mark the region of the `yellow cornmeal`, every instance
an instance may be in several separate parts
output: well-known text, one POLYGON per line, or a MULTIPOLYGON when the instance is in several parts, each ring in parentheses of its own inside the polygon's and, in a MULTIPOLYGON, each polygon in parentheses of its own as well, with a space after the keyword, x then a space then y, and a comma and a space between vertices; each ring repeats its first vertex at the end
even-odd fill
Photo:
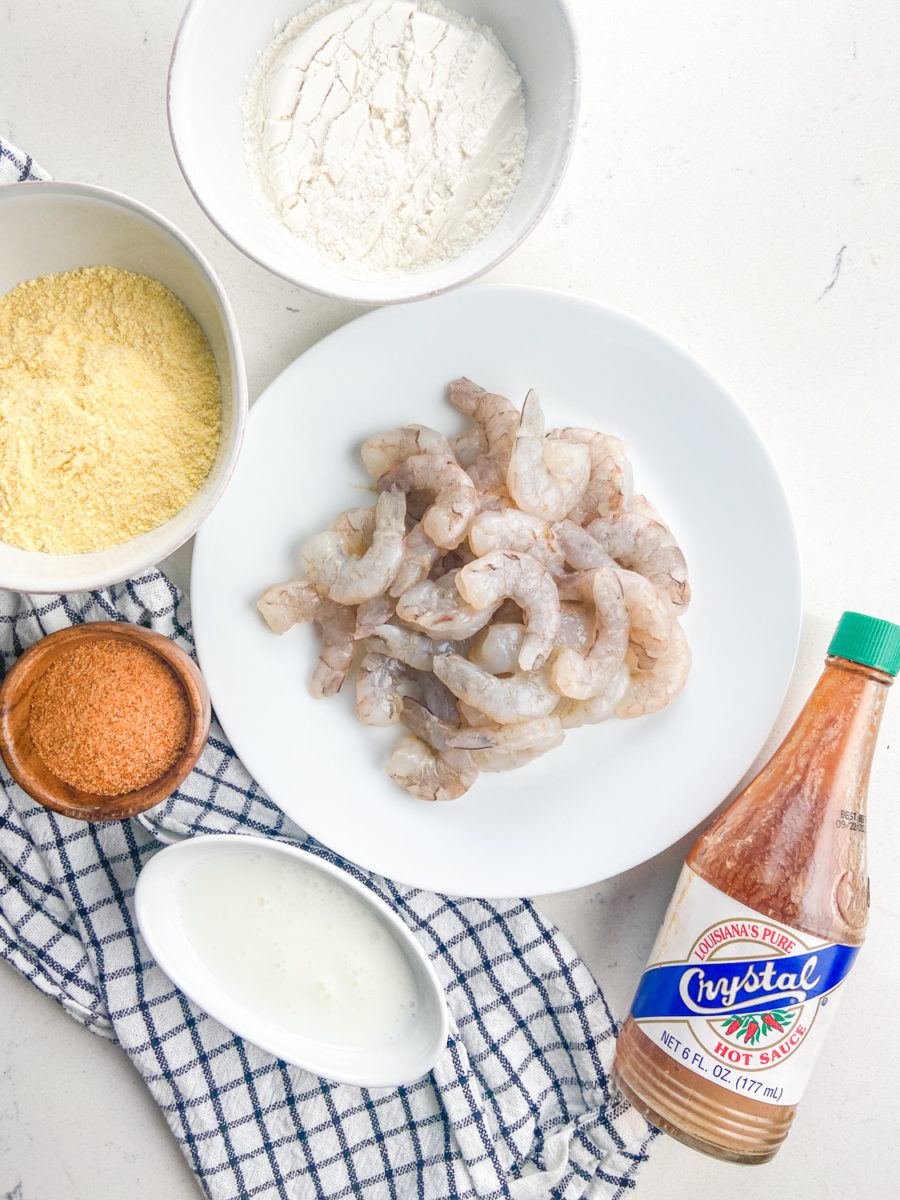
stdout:
POLYGON ((43 276, 18 285, 0 300, 0 539, 23 549, 65 554, 95 551, 113 546, 158 526, 183 508, 207 475, 216 455, 220 425, 220 387, 215 361, 203 331, 183 304, 158 280, 116 268, 102 266, 43 276))

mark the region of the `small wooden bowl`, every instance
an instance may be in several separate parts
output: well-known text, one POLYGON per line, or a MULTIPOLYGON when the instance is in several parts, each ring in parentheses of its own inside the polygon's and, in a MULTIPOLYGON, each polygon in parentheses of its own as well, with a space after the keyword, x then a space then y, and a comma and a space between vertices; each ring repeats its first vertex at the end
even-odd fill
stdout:
POLYGON ((69 627, 49 635, 28 649, 14 664, 0 687, 0 753, 13 778, 25 792, 42 805, 72 818, 90 821, 113 821, 131 817, 150 808, 167 798, 191 772, 207 741, 211 715, 209 693, 201 673, 191 658, 167 637, 127 622, 93 622, 69 627), (30 728, 30 713, 33 691, 50 664, 77 645, 113 639, 147 648, 168 664, 182 684, 188 702, 190 721, 187 741, 177 760, 161 777, 141 788, 115 796, 102 796, 70 786, 47 769, 33 744, 30 728))

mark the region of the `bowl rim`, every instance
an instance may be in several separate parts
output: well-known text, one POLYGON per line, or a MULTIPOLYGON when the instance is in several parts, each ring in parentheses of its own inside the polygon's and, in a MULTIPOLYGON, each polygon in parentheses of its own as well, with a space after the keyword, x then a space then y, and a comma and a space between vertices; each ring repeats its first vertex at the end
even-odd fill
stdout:
MULTIPOLYGON (((181 173, 194 199, 210 221, 231 244, 249 259, 273 274, 304 290, 327 298, 365 306, 378 307, 429 299, 470 284, 498 266, 523 243, 543 217, 556 195, 564 178, 572 156, 580 112, 582 75, 580 45, 568 0, 547 0, 557 12, 569 47, 573 63, 571 98, 561 156, 535 210, 509 243, 501 247, 484 262, 469 269, 451 281, 429 284, 428 280, 456 259, 422 272, 412 272, 402 277, 412 282, 419 278, 426 282, 399 295, 379 292, 378 282, 395 282, 398 276, 348 281, 347 287, 309 282, 281 265, 277 258, 248 248, 198 190, 186 165, 177 130, 178 120, 173 113, 173 80, 178 74, 182 44, 198 12, 209 0, 188 0, 176 33, 170 57, 166 89, 166 111, 171 143, 181 173), (364 294, 351 290, 354 284, 361 284, 364 294)), ((452 10, 452 0, 446 6, 452 10)))
POLYGON ((127 819, 158 805, 177 789, 194 768, 206 744, 211 721, 211 703, 208 687, 196 661, 170 637, 144 626, 124 620, 81 622, 63 627, 38 639, 17 658, 0 684, 0 755, 16 783, 30 798, 44 807, 74 819, 103 822, 127 819), (41 678, 60 657, 78 646, 111 640, 143 646, 168 665, 180 682, 188 703, 190 723, 187 741, 173 763, 157 778, 137 789, 109 796, 88 792, 66 783, 41 764, 40 776, 33 773, 28 760, 32 748, 22 705, 29 712, 33 694, 41 678), (26 740, 22 745, 22 729, 26 740))
MULTIPOLYGON (((58 577, 54 586, 44 579, 36 585, 27 581, 19 572, 3 573, 0 586, 39 595, 70 591, 85 591, 118 583, 152 567, 173 553, 192 537, 217 504, 234 472, 244 437, 249 409, 248 385, 244 358, 237 321, 230 300, 211 263, 187 235, 169 219, 150 207, 121 192, 91 184, 53 179, 18 183, 14 187, 0 188, 0 207, 23 196, 74 198, 111 205, 141 217, 167 234, 199 269, 215 298, 221 313, 232 379, 231 396, 222 396, 222 408, 230 407, 233 415, 233 432, 219 475, 206 500, 198 520, 188 528, 171 532, 149 562, 142 556, 132 556, 128 563, 93 573, 88 565, 64 579, 58 577)), ((105 554, 117 547, 102 551, 65 556, 72 564, 86 564, 96 554, 105 554)), ((165 525, 176 520, 177 513, 165 525)))

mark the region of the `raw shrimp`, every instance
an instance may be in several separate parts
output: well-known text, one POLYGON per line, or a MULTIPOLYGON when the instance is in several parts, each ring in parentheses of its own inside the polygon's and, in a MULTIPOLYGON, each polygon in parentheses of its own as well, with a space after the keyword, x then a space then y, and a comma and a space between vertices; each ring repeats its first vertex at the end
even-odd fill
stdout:
POLYGON ((294 624, 304 621, 311 623, 318 629, 321 639, 318 661, 310 683, 310 692, 319 699, 338 692, 349 670, 355 651, 356 610, 319 596, 314 587, 305 580, 291 580, 267 589, 257 601, 258 609, 268 625, 276 633, 283 633, 294 624))
POLYGON ((387 647, 379 644, 379 639, 373 638, 366 642, 366 653, 358 668, 356 714, 365 724, 374 725, 394 724, 401 719, 402 703, 408 697, 415 697, 436 719, 458 727, 460 722, 457 698, 431 671, 430 664, 424 668, 413 667, 401 657, 392 655, 387 647))
POLYGON ((595 636, 595 615, 591 608, 583 604, 564 601, 561 593, 560 614, 560 626, 556 640, 556 646, 570 648, 582 654, 586 653, 592 644, 595 636))
POLYGON ((608 516, 630 507, 633 494, 633 472, 626 453, 626 443, 619 438, 584 428, 571 427, 550 431, 549 440, 562 440, 587 446, 590 456, 590 476, 583 496, 570 511, 569 516, 579 525, 599 516, 608 516))
POLYGON ((665 652, 669 644, 670 618, 671 609, 667 600, 662 597, 654 584, 644 576, 624 568, 619 568, 617 573, 622 586, 630 620, 629 643, 627 660, 630 666, 648 671, 665 652))
POLYGON ((452 571, 436 580, 424 580, 408 589, 397 601, 397 614, 403 622, 420 631, 454 641, 465 639, 475 634, 489 622, 500 601, 477 609, 466 601, 457 589, 456 581, 460 571, 452 571))
POLYGON ((459 699, 502 725, 519 723, 525 720, 549 715, 557 705, 559 697, 551 688, 543 670, 519 671, 507 678, 499 678, 458 654, 434 657, 434 672, 459 699))
POLYGON ((310 692, 314 697, 323 698, 337 693, 345 680, 353 660, 357 644, 354 639, 356 616, 354 607, 341 605, 329 599, 321 599, 311 619, 321 638, 318 661, 310 683, 310 692))
POLYGON ((478 458, 487 451, 488 447, 484 433, 478 425, 472 425, 449 439, 451 451, 459 464, 466 470, 473 465, 478 458))
MULTIPOLYGON (((668 601, 661 596, 652 582, 638 573, 614 565, 613 569, 621 585, 629 622, 628 647, 626 659, 629 665, 636 669, 649 670, 667 648, 672 609, 668 601)), ((582 594, 582 578, 592 571, 572 573, 557 580, 561 603, 570 598, 580 598, 582 594)))
POLYGON ((407 679, 408 668, 404 663, 380 653, 370 652, 365 654, 358 667, 356 679, 356 715, 364 724, 381 727, 397 724, 400 719, 402 700, 401 686, 407 679))
POLYGON ((510 459, 507 477, 508 492, 519 508, 532 515, 551 522, 563 519, 583 497, 590 475, 590 450, 580 443, 558 440, 545 440, 543 416, 536 391, 532 389, 526 396, 510 459))
POLYGON ((450 382, 448 390, 448 397, 452 406, 462 413, 475 417, 477 409, 486 393, 484 388, 465 377, 460 377, 450 382))
POLYGON ((519 623, 495 622, 488 626, 476 637, 468 656, 472 662, 495 675, 506 675, 518 671, 518 658, 525 636, 525 627, 519 623))
POLYGON ((691 664, 691 652, 686 638, 678 620, 673 618, 669 633, 668 648, 649 671, 632 671, 626 690, 615 710, 617 717, 628 719, 659 711, 678 695, 685 685, 691 664))
POLYGON ((357 607, 354 638, 358 641, 368 638, 374 630, 390 621, 394 614, 395 608, 395 601, 387 595, 382 595, 363 602, 357 607))
POLYGON ((390 589, 390 595, 398 597, 411 586, 428 577, 436 560, 442 552, 424 530, 422 523, 418 521, 407 534, 399 567, 390 589))
MULTIPOLYGON (((570 521, 563 521, 554 526, 555 535, 567 562, 581 571, 601 567, 615 567, 622 587, 630 624, 628 654, 629 664, 639 669, 650 669, 655 661, 665 652, 668 641, 670 605, 659 593, 655 584, 643 575, 619 566, 590 534, 570 521)), ((580 593, 579 574, 556 579, 561 596, 580 593)))
POLYGON ((660 514, 658 509, 642 494, 635 494, 628 506, 630 510, 647 517, 665 526, 665 522, 660 514))
POLYGON ((432 671, 413 671, 416 684, 415 696, 425 708, 437 718, 457 727, 461 724, 461 718, 458 699, 432 671))
POLYGON ((554 539, 551 526, 548 522, 515 508, 506 507, 501 509, 481 511, 474 519, 470 526, 468 536, 469 544, 477 556, 482 556, 495 549, 508 549, 527 553, 552 568, 562 568, 563 556, 554 539))
POLYGON ((405 536, 406 497, 400 489, 394 488, 382 493, 375 507, 375 524, 370 547, 360 556, 348 551, 344 534, 339 531, 331 530, 315 535, 306 542, 301 552, 305 572, 320 593, 340 604, 353 605, 380 595, 391 585, 400 564, 405 536))
POLYGON ((423 704, 411 697, 403 697, 400 719, 407 729, 436 750, 461 749, 468 750, 486 748, 494 745, 496 741, 496 734, 486 728, 476 729, 469 727, 461 727, 436 716, 423 704))
POLYGON ((487 392, 464 377, 451 383, 449 391, 449 402, 459 411, 471 416, 480 432, 487 449, 466 468, 480 492, 496 492, 505 490, 508 467, 520 415, 514 404, 502 395, 487 392))
POLYGON ((436 577, 440 577, 473 561, 477 557, 469 546, 468 541, 464 540, 454 549, 442 553, 435 563, 433 572, 436 577))
POLYGON ((469 753, 464 750, 435 751, 419 738, 410 735, 402 738, 395 747, 386 768, 391 779, 418 798, 429 801, 447 801, 456 799, 467 791, 476 780, 478 772, 469 753))
POLYGON ((576 570, 585 570, 618 565, 615 559, 603 549, 599 542, 584 529, 571 520, 565 519, 552 525, 552 535, 566 563, 576 570))
POLYGON ((587 530, 600 544, 602 548, 623 566, 649 578, 674 606, 686 609, 690 596, 685 558, 669 528, 653 518, 634 512, 623 512, 610 519, 599 518, 588 525, 587 530))
POLYGON ((361 448, 361 455, 365 468, 373 479, 377 481, 387 472, 414 455, 426 453, 436 453, 447 456, 452 454, 450 444, 444 435, 426 426, 411 424, 388 432, 374 435, 365 441, 361 448))
POLYGON ((550 653, 559 627, 559 598, 555 582, 545 566, 529 555, 514 551, 496 550, 461 568, 456 579, 456 586, 462 597, 477 609, 496 608, 504 598, 511 598, 521 608, 525 618, 526 635, 519 653, 519 666, 526 671, 545 662, 550 653))
POLYGON ((257 599, 257 608, 269 627, 277 634, 281 635, 295 624, 312 620, 320 601, 320 597, 311 583, 303 579, 293 579, 270 587, 257 599))
POLYGON ((472 759, 480 771, 497 772, 518 768, 562 744, 566 735, 558 717, 552 715, 545 717, 500 727, 487 736, 493 736, 493 744, 482 749, 472 748, 472 759))
POLYGON ((360 646, 356 707, 361 721, 376 725, 404 724, 409 731, 392 752, 387 774, 410 792, 427 800, 456 798, 473 785, 479 770, 496 771, 514 768, 559 745, 568 727, 657 711, 682 689, 690 664, 690 651, 676 616, 690 596, 684 557, 657 511, 634 487, 625 443, 610 435, 576 427, 556 429, 546 436, 538 393, 529 390, 521 412, 506 398, 460 377, 449 385, 450 403, 473 423, 450 439, 428 426, 409 424, 367 439, 360 453, 381 494, 375 507, 349 509, 302 548, 305 577, 270 587, 258 600, 259 612, 279 634, 301 620, 313 623, 321 633, 321 652, 310 687, 317 697, 338 691, 360 646))
POLYGON ((567 646, 560 647, 550 667, 550 682, 559 695, 580 700, 585 700, 604 693, 623 663, 628 646, 629 618, 621 583, 614 568, 605 567, 594 571, 580 573, 579 580, 582 598, 593 603, 596 615, 595 634, 591 646, 584 655, 567 646))
POLYGON ((465 538, 469 524, 479 508, 477 491, 471 479, 451 454, 415 454, 387 472, 378 480, 379 491, 398 486, 404 493, 425 492, 434 496, 433 502, 424 513, 422 525, 424 531, 441 549, 453 549, 465 538))
POLYGON ((374 506, 352 508, 340 514, 331 527, 334 532, 340 534, 347 554, 361 557, 371 545, 376 523, 376 511, 374 506))
POLYGON ((479 513, 488 512, 502 512, 508 510, 516 510, 513 502, 506 492, 504 487, 503 491, 481 492, 479 496, 479 513))
POLYGON ((459 699, 458 704, 458 712, 461 720, 467 726, 471 728, 497 728, 496 722, 479 710, 459 699))
POLYGON ((386 624, 372 630, 367 642, 367 648, 393 657, 420 671, 432 671, 434 655, 460 651, 459 643, 449 640, 437 641, 422 633, 418 633, 399 625, 386 624))
POLYGON ((575 728, 587 724, 597 724, 611 718, 629 683, 630 675, 627 666, 622 666, 607 690, 599 695, 583 701, 565 698, 561 700, 555 711, 565 729, 575 728))

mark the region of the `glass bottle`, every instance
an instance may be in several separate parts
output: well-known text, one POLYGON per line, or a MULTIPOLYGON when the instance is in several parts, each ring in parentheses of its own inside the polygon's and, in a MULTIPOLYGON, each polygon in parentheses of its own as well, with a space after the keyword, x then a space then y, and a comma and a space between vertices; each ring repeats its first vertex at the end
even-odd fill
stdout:
POLYGON ((732 1162, 761 1163, 772 1158, 787 1134, 847 974, 865 935, 869 901, 866 862, 866 799, 869 773, 887 690, 900 666, 900 626, 854 613, 844 613, 829 647, 824 671, 786 738, 769 762, 698 841, 689 854, 617 1045, 614 1077, 622 1093, 657 1127, 698 1150, 732 1162))

